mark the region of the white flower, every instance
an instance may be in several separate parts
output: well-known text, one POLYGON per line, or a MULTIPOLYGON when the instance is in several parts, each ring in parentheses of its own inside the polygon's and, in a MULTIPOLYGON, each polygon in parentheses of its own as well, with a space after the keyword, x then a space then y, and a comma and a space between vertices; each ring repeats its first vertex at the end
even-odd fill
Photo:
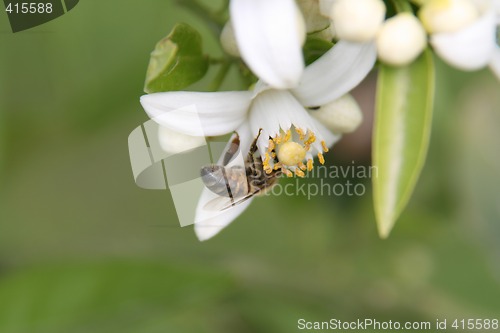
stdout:
POLYGON ((304 69, 304 62, 302 52, 302 45, 305 40, 306 33, 304 19, 297 5, 294 0, 230 0, 230 15, 236 41, 242 58, 252 71, 263 81, 275 88, 286 89, 297 85, 304 69))
MULTIPOLYGON (((141 97, 141 103, 150 117, 161 125, 178 132, 194 136, 212 136, 221 135, 235 131, 240 135, 241 153, 245 156, 253 139, 262 127, 262 132, 258 141, 258 146, 265 168, 273 168, 271 159, 272 149, 276 145, 276 150, 284 158, 276 167, 281 168, 286 175, 293 173, 302 177, 304 169, 311 169, 314 155, 318 156, 320 163, 324 163, 323 154, 338 138, 323 125, 310 115, 308 108, 314 108, 328 103, 342 96, 358 84, 372 68, 376 59, 375 47, 372 43, 358 44, 341 41, 319 59, 305 69, 297 86, 287 90, 279 90, 259 81, 253 91, 212 92, 170 92, 150 94, 141 97)), ((205 188, 198 203, 195 221, 195 230, 200 241, 211 238, 236 218, 250 204, 250 200, 221 212, 215 212, 204 209, 206 202, 218 196, 205 188)))
POLYGON ((388 64, 396 66, 401 66, 406 65, 414 61, 421 53, 424 50, 427 43, 427 39, 425 31, 419 20, 413 15, 409 13, 399 13, 386 21, 378 33, 376 41, 378 55, 380 60, 388 64))
POLYGON ((498 8, 500 1, 496 0, 474 0, 472 2, 480 15, 471 23, 453 32, 447 32, 435 33, 431 35, 430 42, 437 54, 451 65, 463 70, 477 70, 489 65, 492 70, 500 80, 500 53, 496 38, 497 27, 500 23, 500 11, 498 8))

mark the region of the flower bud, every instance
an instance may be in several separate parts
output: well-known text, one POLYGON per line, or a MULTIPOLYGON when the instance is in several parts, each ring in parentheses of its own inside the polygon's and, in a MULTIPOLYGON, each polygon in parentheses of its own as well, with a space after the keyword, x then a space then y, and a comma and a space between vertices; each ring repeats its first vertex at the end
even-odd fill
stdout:
POLYGON ((417 18, 413 15, 409 13, 400 13, 386 21, 378 33, 376 41, 378 56, 380 60, 390 65, 399 66, 407 65, 416 59, 425 48, 427 43, 425 30, 417 18))
POLYGON ((374 39, 385 18, 386 7, 382 0, 338 0, 332 5, 330 17, 336 36, 340 39, 356 42, 366 42, 374 39))
POLYGON ((479 11, 472 1, 468 0, 433 0, 428 2, 423 6, 422 6, 418 14, 419 17, 426 30, 430 33, 455 32, 473 23, 479 16, 479 11))
POLYGON ((200 147, 206 144, 205 137, 197 137, 184 134, 171 130, 163 126, 159 126, 158 137, 160 145, 164 151, 173 154, 181 153, 195 148, 200 147))
POLYGON ((329 129, 335 133, 340 134, 354 132, 362 122, 363 116, 359 106, 354 98, 349 94, 347 94, 334 101, 322 106, 317 110, 310 111, 311 115, 329 129))
POLYGON ((222 47, 225 52, 234 57, 240 57, 239 47, 238 47, 235 36, 231 21, 228 21, 224 26, 220 36, 220 42, 222 47))

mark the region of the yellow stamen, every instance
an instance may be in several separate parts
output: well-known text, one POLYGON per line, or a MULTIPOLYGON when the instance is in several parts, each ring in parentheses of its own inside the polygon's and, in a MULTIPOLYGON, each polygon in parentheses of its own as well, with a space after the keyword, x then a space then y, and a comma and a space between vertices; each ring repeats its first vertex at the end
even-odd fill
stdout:
POLYGON ((293 177, 293 174, 290 170, 282 168, 283 173, 288 177, 291 178, 289 177, 293 177))
POLYGON ((322 165, 326 162, 325 161, 324 157, 322 153, 318 153, 318 155, 317 155, 319 160, 322 165))
POLYGON ((268 150, 268 152, 270 152, 274 150, 275 149, 275 145, 273 140, 271 139, 269 139, 268 150))
POLYGON ((300 162, 299 161, 298 166, 302 171, 304 171, 308 168, 303 164, 305 163, 300 162))
POLYGON ((265 156, 263 163, 263 169, 267 172, 265 173, 270 173, 271 169, 272 170, 269 164, 270 159, 269 152, 268 154, 266 151, 265 156))
POLYGON ((308 171, 312 171, 313 169, 313 161, 312 159, 308 159, 307 164, 307 169, 308 171))
POLYGON ((296 127, 295 129, 297 133, 298 134, 301 141, 304 141, 305 135, 304 131, 301 129, 296 127))
POLYGON ((276 145, 279 145, 281 142, 281 136, 279 136, 277 135, 273 140, 276 145))
POLYGON ((309 144, 309 145, 315 142, 316 141, 316 137, 315 137, 314 133, 313 133, 309 131, 309 135, 308 139, 303 143, 307 145, 309 144))
POLYGON ((283 168, 282 167, 281 163, 277 162, 279 163, 274 164, 274 170, 278 170, 279 168, 283 168))
POLYGON ((288 142, 290 140, 291 136, 291 130, 289 129, 286 133, 284 137, 283 142, 288 142))
POLYGON ((304 178, 305 176, 304 172, 298 168, 297 167, 294 171, 297 176, 301 178, 304 178))
POLYGON ((321 143, 323 150, 325 153, 329 151, 329 149, 326 144, 325 141, 321 141, 321 143))

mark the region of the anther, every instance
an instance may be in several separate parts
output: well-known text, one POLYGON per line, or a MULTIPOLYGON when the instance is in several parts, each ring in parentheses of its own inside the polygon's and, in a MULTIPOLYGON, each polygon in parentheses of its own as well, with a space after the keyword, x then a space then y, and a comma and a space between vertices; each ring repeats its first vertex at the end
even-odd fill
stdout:
POLYGON ((318 153, 318 155, 317 155, 319 160, 322 165, 326 162, 325 161, 324 157, 322 153, 318 153))
POLYGON ((313 169, 313 161, 312 159, 308 159, 307 164, 307 169, 308 171, 312 171, 313 169))
POLYGON ((325 141, 321 141, 321 143, 323 150, 325 153, 329 151, 329 148, 327 146, 325 141))
POLYGON ((301 141, 304 141, 305 135, 304 131, 302 129, 295 127, 295 129, 297 133, 298 134, 301 141))
POLYGON ((305 176, 304 172, 298 168, 297 167, 294 171, 297 176, 301 178, 304 178, 305 176))
POLYGON ((288 142, 290 140, 291 136, 291 130, 289 129, 286 133, 284 137, 283 142, 288 142))

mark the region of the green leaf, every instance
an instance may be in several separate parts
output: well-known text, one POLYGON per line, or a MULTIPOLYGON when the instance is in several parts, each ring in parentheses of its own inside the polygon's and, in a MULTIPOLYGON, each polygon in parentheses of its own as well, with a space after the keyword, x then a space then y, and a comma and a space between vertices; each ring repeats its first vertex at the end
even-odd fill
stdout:
POLYGON ((325 40, 318 37, 308 36, 304 45, 304 50, 303 52, 306 65, 308 65, 314 62, 329 50, 334 44, 331 42, 325 40))
POLYGON ((146 80, 144 90, 147 93, 181 90, 203 78, 208 69, 208 58, 202 53, 202 39, 199 33, 195 29, 184 23, 179 23, 173 29, 169 35, 157 43, 155 49, 152 53, 146 75, 146 80))
POLYGON ((427 49, 422 56, 409 66, 396 68, 382 65, 379 72, 373 145, 373 164, 378 173, 373 177, 374 199, 374 204, 379 234, 383 239, 388 236, 395 222, 407 204, 415 186, 425 161, 431 131, 434 90, 434 66, 431 52, 427 49))

